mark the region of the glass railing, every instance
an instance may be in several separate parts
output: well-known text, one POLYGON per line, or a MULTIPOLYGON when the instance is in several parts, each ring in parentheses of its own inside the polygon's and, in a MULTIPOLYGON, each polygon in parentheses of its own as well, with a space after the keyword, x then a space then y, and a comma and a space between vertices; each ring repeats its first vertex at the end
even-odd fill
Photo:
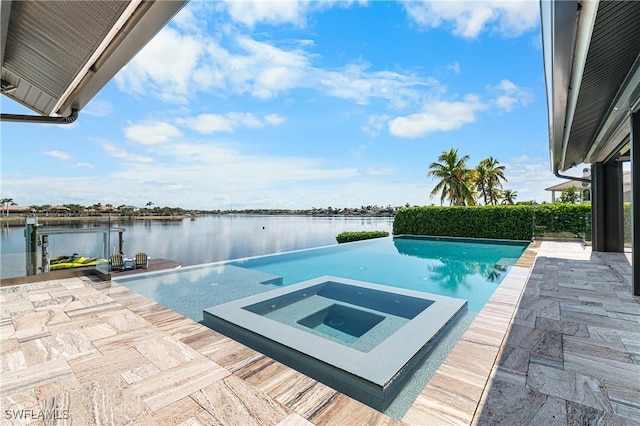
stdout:
POLYGON ((88 220, 52 222, 47 218, 39 218, 35 216, 13 217, 9 221, 6 217, 1 221, 0 248, 0 279, 6 279, 38 275, 57 271, 81 269, 86 270, 96 270, 105 274, 109 273, 109 261, 110 247, 118 244, 118 231, 107 222, 96 222, 88 220))

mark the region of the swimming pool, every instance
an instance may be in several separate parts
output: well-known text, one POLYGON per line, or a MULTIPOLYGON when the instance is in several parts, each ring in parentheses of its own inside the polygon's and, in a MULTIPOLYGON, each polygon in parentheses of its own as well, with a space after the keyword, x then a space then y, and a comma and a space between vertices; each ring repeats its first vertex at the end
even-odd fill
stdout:
POLYGON ((241 260, 230 264, 252 270, 266 272, 283 277, 283 286, 325 275, 330 275, 464 299, 468 301, 470 311, 478 313, 527 246, 528 242, 419 237, 397 237, 364 241, 342 245, 241 260))
POLYGON ((467 327, 488 300, 528 245, 527 242, 439 238, 401 236, 377 239, 218 263, 186 267, 177 270, 146 273, 117 279, 118 283, 196 321, 202 322, 204 309, 274 290, 327 275, 341 278, 466 300, 467 308, 429 351, 418 371, 403 388, 398 396, 384 413, 400 418, 467 327))
POLYGON ((118 278, 114 280, 130 289, 196 321, 201 321, 203 309, 266 291, 325 275, 329 275, 468 300, 468 311, 478 313, 526 247, 529 242, 413 237, 384 238, 224 262, 186 267, 176 270, 153 272, 118 278))

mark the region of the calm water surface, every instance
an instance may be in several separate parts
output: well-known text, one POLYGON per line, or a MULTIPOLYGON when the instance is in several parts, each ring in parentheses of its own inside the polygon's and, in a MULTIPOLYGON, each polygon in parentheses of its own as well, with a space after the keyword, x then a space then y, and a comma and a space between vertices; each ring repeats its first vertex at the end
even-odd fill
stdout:
MULTIPOLYGON (((392 232, 393 217, 324 217, 223 215, 219 216, 202 216, 193 221, 189 219, 178 221, 134 221, 112 222, 112 226, 124 227, 125 255, 132 256, 138 252, 145 252, 152 258, 164 258, 180 262, 185 266, 328 245, 336 243, 335 236, 344 231, 376 230, 392 232)), ((25 276, 25 243, 23 227, 3 227, 0 240, 1 264, 0 278, 25 276)), ((85 256, 99 256, 103 245, 102 234, 67 234, 50 236, 48 252, 51 258, 76 253, 85 256)), ((109 253, 117 251, 117 234, 112 234, 109 253)), ((90 222, 77 227, 94 227, 90 222)), ((59 228, 71 228, 66 225, 59 228)))

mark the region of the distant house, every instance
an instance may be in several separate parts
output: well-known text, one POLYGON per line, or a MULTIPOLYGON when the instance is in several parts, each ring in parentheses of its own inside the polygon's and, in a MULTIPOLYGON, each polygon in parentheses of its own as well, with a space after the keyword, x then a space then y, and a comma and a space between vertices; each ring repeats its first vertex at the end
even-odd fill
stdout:
POLYGON ((33 210, 32 208, 28 206, 10 205, 9 206, 5 208, 3 206, 2 210, 7 213, 10 214, 27 214, 32 212, 33 210))
MULTIPOLYGON (((552 202, 556 202, 556 192, 563 193, 561 192, 574 185, 581 194, 581 202, 591 202, 591 183, 574 180, 570 180, 544 189, 552 192, 552 202)), ((623 174, 623 202, 631 202, 631 172, 626 170, 623 174)))

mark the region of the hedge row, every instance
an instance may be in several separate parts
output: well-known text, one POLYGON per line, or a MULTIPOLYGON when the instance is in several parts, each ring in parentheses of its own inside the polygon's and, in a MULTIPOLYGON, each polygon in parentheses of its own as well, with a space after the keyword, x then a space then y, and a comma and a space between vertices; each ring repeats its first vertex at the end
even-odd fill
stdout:
POLYGON ((481 206, 457 207, 439 207, 433 206, 402 208, 394 218, 393 231, 394 235, 405 234, 481 238, 523 240, 531 240, 534 235, 545 233, 567 233, 578 235, 590 234, 590 225, 591 219, 590 204, 547 204, 538 206, 522 205, 481 206))
POLYGON ((624 232, 625 240, 623 240, 627 243, 631 243, 631 204, 630 202, 626 202, 625 204, 624 202, 624 232))
POLYGON ((343 232, 336 236, 337 243, 341 243, 350 242, 369 239, 376 238, 385 237, 389 236, 389 233, 385 231, 361 231, 357 232, 343 232))

